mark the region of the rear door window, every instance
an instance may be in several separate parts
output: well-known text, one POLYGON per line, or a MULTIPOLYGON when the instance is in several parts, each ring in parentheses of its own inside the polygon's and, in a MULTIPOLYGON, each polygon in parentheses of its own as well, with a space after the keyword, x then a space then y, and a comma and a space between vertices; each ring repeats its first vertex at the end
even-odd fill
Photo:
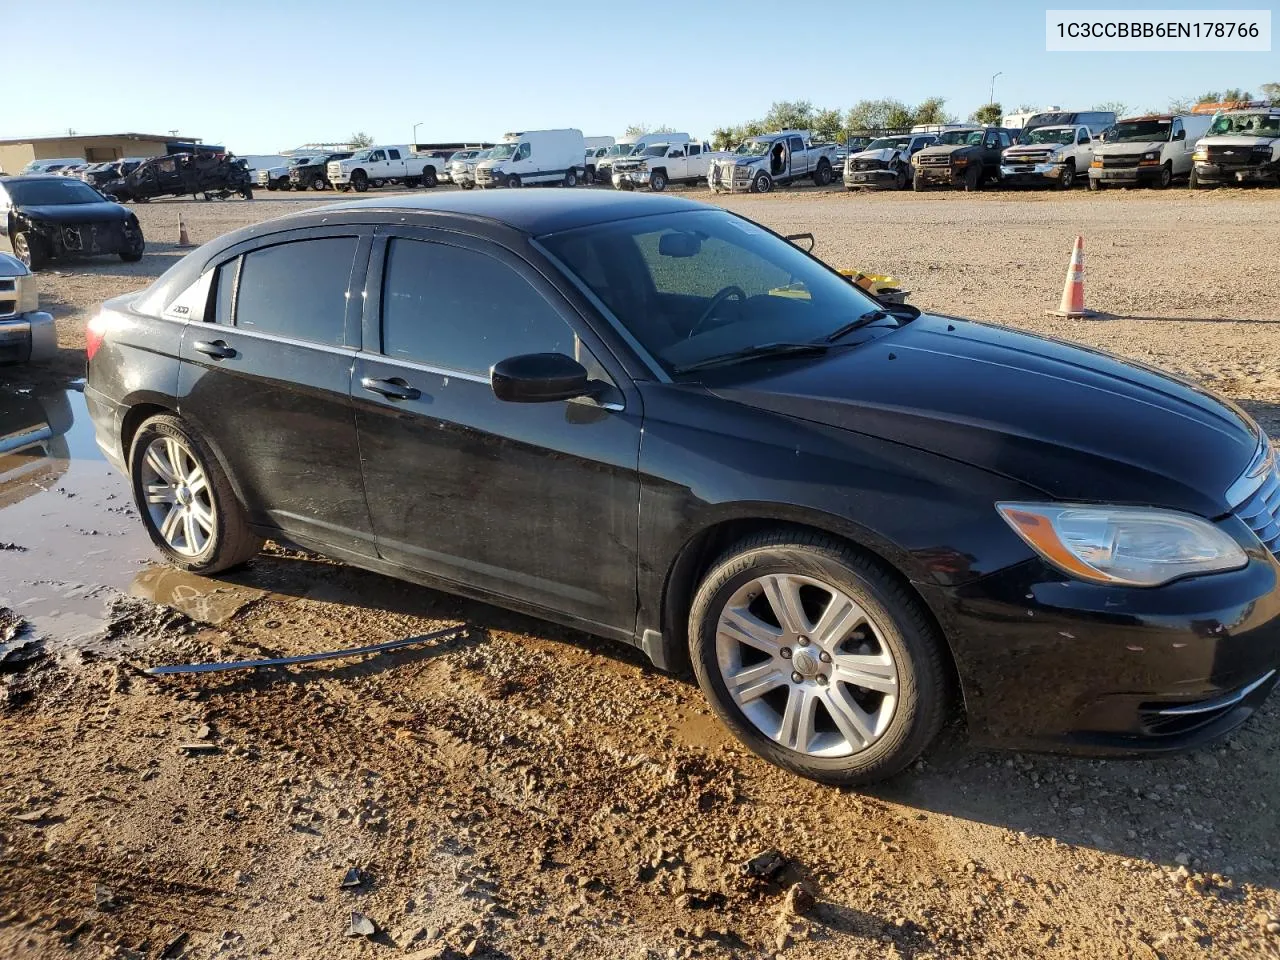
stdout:
POLYGON ((394 149, 390 149, 388 153, 390 159, 395 160, 402 159, 399 151, 394 149))
POLYGON ((792 151, 803 151, 805 148, 804 142, 802 138, 798 136, 793 136, 789 138, 789 146, 792 151))
MULTIPOLYGON (((351 276, 358 240, 353 236, 293 241, 254 250, 243 255, 235 297, 234 324, 241 329, 339 347, 345 343, 345 321, 351 276)), ((218 308, 219 319, 223 314, 223 287, 235 274, 224 267, 220 272, 218 308)))

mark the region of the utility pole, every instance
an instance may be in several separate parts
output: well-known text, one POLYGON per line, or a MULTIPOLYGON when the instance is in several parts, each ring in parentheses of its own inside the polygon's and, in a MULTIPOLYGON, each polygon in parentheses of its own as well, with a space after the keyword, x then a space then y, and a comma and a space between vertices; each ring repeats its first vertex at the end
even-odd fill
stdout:
POLYGON ((988 103, 994 103, 994 87, 995 81, 998 76, 1002 75, 1002 71, 996 73, 992 76, 988 103))
POLYGON ((417 142, 417 129, 425 122, 419 122, 414 124, 413 129, 412 141, 412 145, 416 148, 417 142))

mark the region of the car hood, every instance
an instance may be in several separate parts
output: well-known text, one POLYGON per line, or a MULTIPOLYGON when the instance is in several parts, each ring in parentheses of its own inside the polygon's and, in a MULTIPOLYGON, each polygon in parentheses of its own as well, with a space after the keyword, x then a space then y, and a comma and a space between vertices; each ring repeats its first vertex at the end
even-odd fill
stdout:
POLYGON ((924 154, 932 155, 936 156, 941 155, 953 155, 967 151, 972 151, 977 149, 974 145, 964 144, 954 144, 928 147, 918 153, 917 156, 924 154))
POLYGON ((1045 144, 1022 144, 1009 147, 1004 152, 1003 156, 1013 156, 1036 155, 1046 153, 1055 155, 1067 149, 1069 145, 1043 143, 1045 144))
POLYGON ((863 345, 834 352, 814 363, 778 362, 764 378, 711 390, 725 399, 933 452, 1022 482, 1059 501, 1147 504, 1216 517, 1230 510, 1225 492, 1248 466, 1261 438, 1256 426, 1238 407, 1190 384, 1135 363, 1062 342, 974 322, 927 315, 863 345))
POLYGON ((1269 145, 1279 138, 1275 137, 1235 134, 1229 135, 1206 137, 1197 142, 1196 146, 1224 146, 1251 147, 1258 145, 1269 145))
POLYGON ((1106 144, 1095 149, 1095 155, 1104 155, 1109 156, 1134 154, 1154 151, 1159 152, 1169 141, 1151 141, 1145 142, 1129 141, 1106 144))
POLYGON ((884 148, 873 150, 866 150, 853 153, 847 159, 851 161, 862 159, 870 159, 886 161, 902 152, 902 148, 884 148))
POLYGON ((19 213, 35 221, 69 224, 108 222, 123 220, 130 215, 127 209, 113 202, 103 201, 94 203, 46 205, 24 205, 16 208, 19 213))

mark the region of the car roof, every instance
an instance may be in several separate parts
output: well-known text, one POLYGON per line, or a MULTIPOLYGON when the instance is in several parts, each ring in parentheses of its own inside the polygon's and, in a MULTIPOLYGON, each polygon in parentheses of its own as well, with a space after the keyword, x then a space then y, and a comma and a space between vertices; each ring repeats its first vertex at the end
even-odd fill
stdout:
POLYGON ((658 214, 720 208, 675 197, 629 192, 527 188, 444 193, 429 197, 418 195, 337 203, 324 208, 326 212, 397 211, 447 214, 489 220, 535 236, 616 220, 658 214))
POLYGON ((30 182, 39 182, 43 181, 54 182, 65 182, 68 178, 53 174, 30 174, 24 175, 7 176, 3 178, 3 182, 7 184, 30 182))

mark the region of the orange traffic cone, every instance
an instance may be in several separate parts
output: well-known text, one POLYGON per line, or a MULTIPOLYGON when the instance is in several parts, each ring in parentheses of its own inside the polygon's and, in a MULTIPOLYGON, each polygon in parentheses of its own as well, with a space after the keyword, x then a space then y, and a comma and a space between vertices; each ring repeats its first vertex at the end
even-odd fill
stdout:
POLYGON ((1069 318, 1084 318, 1097 315, 1092 311, 1087 310, 1084 305, 1084 263, 1083 236, 1077 236, 1073 249, 1058 310, 1047 310, 1046 313, 1069 318))
POLYGON ((182 217, 181 212, 178 213, 178 236, 177 247, 190 247, 192 245, 189 239, 188 232, 182 217))

